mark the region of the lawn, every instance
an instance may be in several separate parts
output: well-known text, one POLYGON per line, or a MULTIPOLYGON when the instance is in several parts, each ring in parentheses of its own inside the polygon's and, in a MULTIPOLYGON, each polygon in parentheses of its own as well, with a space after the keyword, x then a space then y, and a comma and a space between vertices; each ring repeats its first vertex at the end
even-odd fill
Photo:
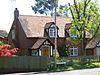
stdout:
POLYGON ((100 62, 97 61, 93 62, 95 61, 91 62, 76 62, 78 63, 73 62, 69 62, 69 64, 67 61, 66 65, 57 65, 56 68, 54 66, 50 66, 48 69, 48 71, 59 71, 72 70, 81 69, 94 68, 100 67, 100 62))

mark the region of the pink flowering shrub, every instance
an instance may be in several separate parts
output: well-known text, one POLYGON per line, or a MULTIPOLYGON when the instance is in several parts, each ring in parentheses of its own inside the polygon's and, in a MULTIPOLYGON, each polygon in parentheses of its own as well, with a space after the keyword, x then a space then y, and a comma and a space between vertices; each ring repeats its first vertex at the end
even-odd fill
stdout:
POLYGON ((7 44, 3 45, 0 45, 0 56, 11 56, 15 53, 17 52, 18 48, 9 49, 11 46, 7 44))

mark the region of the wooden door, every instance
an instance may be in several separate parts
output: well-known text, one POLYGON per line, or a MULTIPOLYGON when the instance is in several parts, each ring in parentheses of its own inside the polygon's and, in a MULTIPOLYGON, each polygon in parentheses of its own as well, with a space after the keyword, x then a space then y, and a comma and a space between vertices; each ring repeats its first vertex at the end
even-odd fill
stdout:
POLYGON ((49 51, 48 47, 43 47, 42 53, 43 51, 43 56, 48 57, 49 57, 49 51))

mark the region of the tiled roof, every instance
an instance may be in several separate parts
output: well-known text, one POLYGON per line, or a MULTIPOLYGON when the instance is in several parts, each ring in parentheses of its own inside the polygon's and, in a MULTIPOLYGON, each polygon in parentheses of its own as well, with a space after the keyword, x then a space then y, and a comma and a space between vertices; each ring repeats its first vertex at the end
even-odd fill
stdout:
MULTIPOLYGON (((19 16, 19 20, 25 33, 27 37, 43 37, 44 33, 44 28, 47 23, 54 22, 54 18, 53 17, 45 16, 29 16, 25 15, 27 16, 21 15, 23 16, 19 16)), ((71 18, 65 17, 67 18, 63 17, 57 17, 57 21, 56 19, 57 24, 56 24, 59 29, 58 32, 59 37, 64 37, 64 30, 66 23, 70 23, 71 22, 71 18)))
POLYGON ((86 49, 90 49, 95 48, 97 44, 100 40, 100 38, 95 38, 89 42, 86 47, 86 49))
POLYGON ((70 29, 71 25, 71 23, 67 23, 65 26, 65 29, 70 29))
POLYGON ((35 43, 31 49, 38 49, 43 43, 46 39, 38 39, 36 43, 35 43))
POLYGON ((53 22, 48 22, 50 23, 46 23, 44 28, 46 28, 44 29, 48 28, 53 24, 55 23, 53 22))

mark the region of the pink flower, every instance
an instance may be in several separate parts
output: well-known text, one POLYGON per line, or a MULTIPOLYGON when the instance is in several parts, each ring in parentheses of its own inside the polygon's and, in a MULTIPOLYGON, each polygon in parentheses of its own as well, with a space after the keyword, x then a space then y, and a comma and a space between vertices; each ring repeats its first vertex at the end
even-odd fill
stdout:
POLYGON ((7 52, 7 53, 3 55, 5 56, 11 56, 13 55, 9 52, 7 52))
POLYGON ((10 45, 6 44, 1 46, 0 47, 0 56, 12 56, 14 52, 15 53, 16 53, 18 49, 19 48, 14 48, 10 50, 11 49, 7 49, 11 47, 10 45))

